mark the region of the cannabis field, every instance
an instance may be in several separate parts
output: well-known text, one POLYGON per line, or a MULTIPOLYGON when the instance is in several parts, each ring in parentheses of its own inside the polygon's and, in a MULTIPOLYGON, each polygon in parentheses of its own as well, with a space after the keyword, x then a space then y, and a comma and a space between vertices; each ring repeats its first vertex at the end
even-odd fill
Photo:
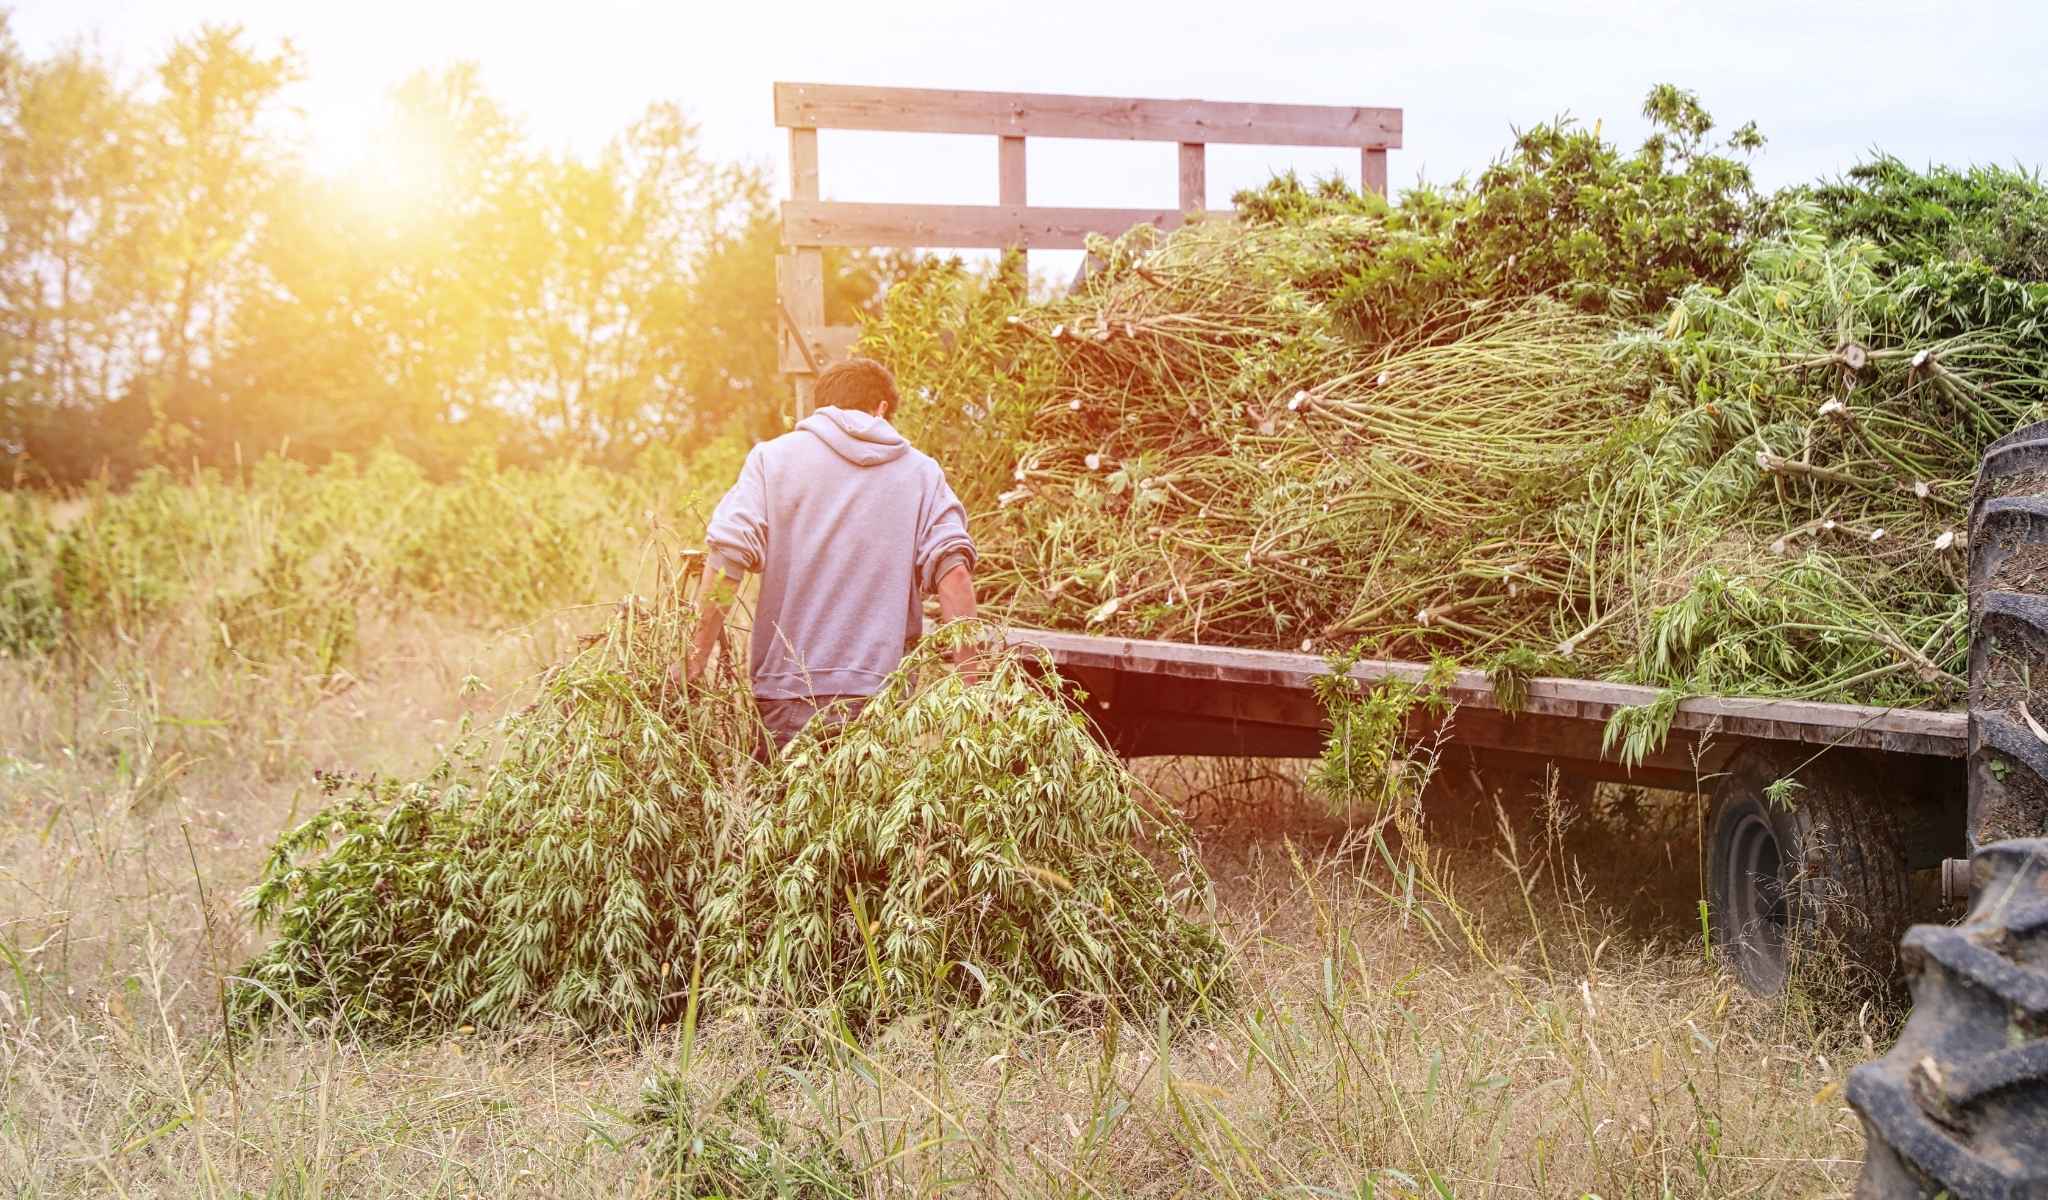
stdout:
MULTIPOLYGON (((1699 795, 1550 781, 1476 805, 1457 793, 1456 755, 1395 736, 1428 689, 1324 689, 1334 736, 1313 762, 1116 761, 1030 658, 985 654, 971 683, 943 662, 962 626, 931 640, 842 733, 768 754, 735 669, 686 688, 671 673, 696 623, 684 558, 745 445, 655 440, 628 455, 423 463, 394 451, 162 464, 92 484, 0 494, 0 1167, 17 1195, 1444 1196, 1839 1195, 1854 1183, 1862 1137, 1839 1086, 1897 1027, 1896 997, 1819 959, 1773 1000, 1743 993, 1704 936, 1699 795)), ((1035 299, 1020 268, 930 260, 903 272, 877 306, 862 345, 899 373, 907 434, 941 461, 973 513, 986 609, 995 620, 1120 633, 1652 683, 1670 697, 1709 692, 1944 706, 1964 673, 1963 518, 1981 445, 2048 410, 2048 194, 2027 174, 1872 162, 1843 179, 1763 196, 1743 165, 1762 139, 1748 126, 1722 140, 1691 96, 1661 87, 1648 98, 1653 138, 1627 152, 1568 122, 1529 130, 1480 178, 1383 200, 1285 178, 1238 197, 1239 218, 1100 243, 1075 287, 1035 299)), ((1650 710, 1614 729, 1624 754, 1662 736, 1650 710)))
MULTIPOLYGON (((414 857, 378 857, 410 795, 462 777, 462 737, 567 695, 602 690, 591 664, 635 628, 659 638, 651 549, 675 531, 639 521, 702 497, 675 463, 631 475, 487 470, 432 484, 385 459, 315 472, 271 462, 238 480, 148 481, 117 496, 12 499, 11 530, 49 520, 72 581, 122 579, 91 619, 65 601, 54 626, 11 618, 49 640, 0 664, 6 712, 0 1170, 21 1195, 866 1195, 952 1191, 995 1195, 1374 1194, 1711 1194, 1844 1187, 1860 1141, 1836 1084, 1884 1035, 1884 1013, 1750 998, 1686 934, 1697 900, 1693 806, 1682 799, 1622 793, 1499 833, 1480 826, 1396 829, 1369 799, 1325 779, 1336 768, 1200 761, 1152 764, 1129 810, 1120 777, 1070 745, 1061 801, 1114 840, 1049 821, 1032 853, 1070 878, 991 880, 1048 962, 1118 932, 1211 968, 1213 996, 1145 990, 1110 962, 1073 960, 1067 976, 1029 975, 990 937, 951 949, 1017 981, 1009 995, 963 985, 926 1003, 912 967, 932 957, 853 942, 854 963, 816 963, 784 979, 717 966, 725 950, 679 943, 629 979, 641 1009, 586 996, 555 971, 553 991, 455 1012, 415 986, 455 978, 425 955, 437 937, 414 928, 419 955, 372 981, 304 962, 342 935, 251 923, 251 885, 274 874, 278 834, 338 812, 373 908, 348 919, 402 926, 414 857), (1144 903, 1144 879, 1179 880, 1172 927, 1125 919, 1064 932, 1031 915, 1033 899, 1118 887, 1109 903, 1144 903), (632 622, 576 598, 632 592, 651 610, 632 622), (1126 1002, 1043 1005, 1121 978, 1126 1002), (557 540, 560 557, 509 553, 511 544, 557 540), (348 817, 363 788, 385 807, 348 817)), ((764 827, 857 857, 861 831, 789 814, 764 827)), ((749 903, 841 920, 850 903, 806 893, 749 903)), ((714 807, 680 810, 664 852, 695 862, 683 848, 714 807)), ((522 867, 605 886, 597 873, 539 861, 522 867)), ((518 960, 502 927, 480 970, 518 960)), ((669 918, 695 905, 678 879, 669 918)))

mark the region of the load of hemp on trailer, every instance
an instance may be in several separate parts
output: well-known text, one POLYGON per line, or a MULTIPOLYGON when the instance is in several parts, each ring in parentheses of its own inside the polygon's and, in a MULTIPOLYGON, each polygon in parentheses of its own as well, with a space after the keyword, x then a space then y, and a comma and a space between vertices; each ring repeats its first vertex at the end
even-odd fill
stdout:
POLYGON ((1678 287, 1658 309, 1589 303, 1566 287, 1456 295, 1394 322, 1359 280, 1428 239, 1372 197, 1327 200, 1284 180, 1240 199, 1238 219, 1198 221, 1165 236, 1145 226, 1093 248, 1090 271, 1066 294, 1032 303, 1015 283, 938 263, 898 288, 862 344, 930 394, 971 398, 970 422, 948 412, 959 458, 980 464, 982 577, 992 611, 1018 625, 1330 654, 1361 645, 1386 656, 1656 685, 1670 691, 1936 706, 1959 696, 1965 667, 1965 516, 1981 447, 2048 411, 2048 351, 2041 284, 1961 318, 1931 301, 1925 271, 1903 271, 1870 240, 1834 234, 1814 204, 1782 200, 1742 243, 1725 280, 1678 287))

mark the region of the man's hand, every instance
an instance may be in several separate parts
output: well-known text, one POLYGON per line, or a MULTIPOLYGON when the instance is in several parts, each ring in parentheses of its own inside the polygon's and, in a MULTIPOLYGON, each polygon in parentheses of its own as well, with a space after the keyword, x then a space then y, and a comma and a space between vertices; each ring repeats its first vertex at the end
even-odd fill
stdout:
MULTIPOLYGON (((940 579, 937 590, 941 623, 975 618, 976 602, 970 568, 963 564, 954 567, 940 579)), ((952 650, 952 658, 964 681, 971 685, 979 682, 985 673, 977 666, 978 652, 976 646, 964 643, 952 650)))
POLYGON ((671 668, 671 680, 686 685, 695 683, 704 675, 712 654, 721 641, 727 614, 736 597, 737 586, 724 572, 708 561, 699 582, 699 619, 688 658, 681 668, 679 681, 675 668, 671 668))

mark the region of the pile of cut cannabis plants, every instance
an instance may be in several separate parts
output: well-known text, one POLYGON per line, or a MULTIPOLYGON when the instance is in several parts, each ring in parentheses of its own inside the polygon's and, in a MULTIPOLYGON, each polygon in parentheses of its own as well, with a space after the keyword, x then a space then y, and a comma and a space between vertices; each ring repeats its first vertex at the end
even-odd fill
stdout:
MULTIPOLYGON (((1966 329, 1927 319, 1924 278, 1894 272, 1873 243, 1829 234, 1811 205, 1785 203, 1730 285, 1696 283, 1653 319, 1591 311, 1551 295, 1464 298, 1379 341, 1364 337, 1343 282, 1397 246, 1386 215, 1328 203, 1246 222, 1199 222, 1167 236, 1142 228, 1096 250, 1102 267, 1064 298, 965 315, 1001 327, 958 337, 1004 377, 983 392, 1018 409, 987 422, 1011 447, 1009 479, 979 486, 992 510, 977 518, 991 608, 1015 623, 1315 652, 1362 643, 1397 657, 1526 662, 1539 673, 1623 679, 1673 690, 1907 704, 1942 703, 1958 694, 1964 649, 1963 520, 1981 447, 2048 409, 2047 302, 2011 300, 1966 329)), ((900 340, 893 319, 930 308, 908 293, 867 334, 867 347, 887 357, 900 340)), ((914 380, 939 368, 896 360, 914 380)))
POLYGON ((1019 661, 1001 660, 973 687, 943 671, 937 649, 914 654, 865 712, 829 741, 807 736, 765 767, 762 730, 737 682, 679 691, 667 673, 684 655, 694 615, 686 604, 630 604, 572 658, 543 677, 537 698, 488 736, 471 736, 422 779, 340 782, 341 799, 282 839, 250 900, 260 922, 276 925, 277 939, 247 970, 236 1002, 245 1019, 285 1013, 395 1032, 460 1022, 495 1026, 553 1017, 587 1028, 635 1028, 680 1017, 691 1002, 716 1010, 801 1011, 858 1027, 918 1009, 984 1007, 1036 1024, 1113 1006, 1148 1014, 1163 1004, 1187 1011, 1229 992, 1225 949, 1189 912, 1207 886, 1178 829, 1146 815, 1121 764, 1091 738, 1076 710, 1019 661), (1174 863, 1166 878, 1140 850, 1145 840, 1174 863))
POLYGON ((829 740, 801 738, 785 754, 773 804, 746 832, 744 876, 699 916, 718 976, 737 983, 739 992, 818 1010, 865 1014, 989 1005, 1031 1021, 1116 1006, 1132 1012, 1193 1011, 1226 998, 1225 950, 1212 931, 1182 915, 1201 900, 1206 880, 1183 834, 1134 803, 1132 779, 1121 763, 1095 740, 1081 715, 1017 662, 1005 662, 979 683, 936 671, 936 649, 925 649, 891 679, 858 718, 829 740), (1174 862, 1165 884, 1141 848, 1148 845, 1174 862))
POLYGON ((695 945, 694 913, 721 868, 721 851, 756 791, 750 765, 759 730, 731 686, 680 692, 667 684, 665 665, 682 660, 691 621, 685 608, 634 604, 540 682, 533 702, 501 723, 497 738, 469 736, 419 780, 334 780, 341 799, 281 838, 250 900, 260 923, 276 925, 278 938, 248 969, 240 999, 253 1016, 274 1008, 364 1026, 402 1028, 461 1020, 498 1025, 541 1011, 589 1026, 652 1022, 679 1009, 695 945))

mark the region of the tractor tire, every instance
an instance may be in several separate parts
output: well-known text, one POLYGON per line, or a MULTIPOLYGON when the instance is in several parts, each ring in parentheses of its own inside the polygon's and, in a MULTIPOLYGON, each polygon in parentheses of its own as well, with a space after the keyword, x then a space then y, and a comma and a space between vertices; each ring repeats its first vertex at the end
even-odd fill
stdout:
POLYGON ((1898 1041, 1885 1057, 1851 1071, 1846 1095, 1864 1121, 1867 1150, 1858 1195, 1873 1200, 1945 1195, 1960 1200, 2048 1196, 2048 838, 2048 705, 2036 700, 2035 678, 2048 685, 2048 497, 2048 422, 2023 428, 1993 443, 1985 452, 1970 511, 1968 593, 1970 632, 1966 843, 1971 853, 1972 908, 1959 926, 1919 926, 1908 932, 1900 955, 1913 994, 1913 1010, 1898 1041))
POLYGON ((1912 904, 1904 843, 1888 789, 1867 761, 1849 752, 1765 742, 1737 754, 1716 787, 1709 837, 1708 874, 1711 936, 1742 984, 1765 996, 1781 994, 1801 966, 1846 966, 1861 990, 1890 981, 1896 960, 1895 947, 1910 918, 1912 904), (1781 799, 1770 795, 1773 785, 1790 778, 1794 784, 1781 799))
POLYGON ((1981 849, 1972 859, 1976 901, 1960 926, 1917 926, 1908 933, 1900 956, 1911 982, 1914 1011, 1889 1054, 1850 1072, 1846 1092, 1867 1130, 1865 1163, 1857 1195, 1865 1200, 1902 1200, 1941 1196, 1959 1200, 2002 1200, 2048 1196, 2048 839, 2006 841, 1981 849))
POLYGON ((2002 840, 2048 836, 2048 704, 2034 698, 2036 678, 2048 693, 2048 591, 2048 423, 2029 426, 1994 443, 1986 453, 1973 499, 1969 535, 1969 607, 1971 634, 1969 669, 1968 846, 1973 850, 2002 840))

